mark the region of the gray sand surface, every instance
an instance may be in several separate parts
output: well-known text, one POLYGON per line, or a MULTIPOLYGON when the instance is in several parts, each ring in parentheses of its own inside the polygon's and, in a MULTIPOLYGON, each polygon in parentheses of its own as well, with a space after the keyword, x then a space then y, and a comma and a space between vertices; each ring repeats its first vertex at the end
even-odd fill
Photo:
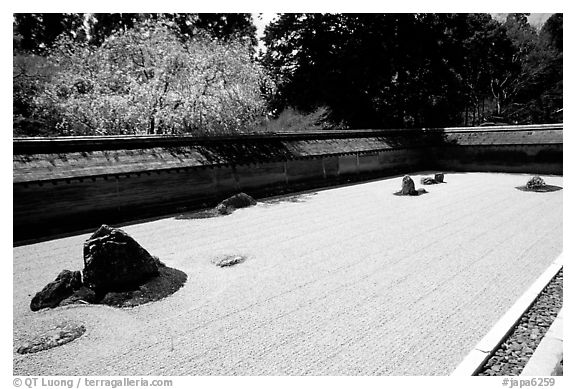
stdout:
MULTIPOLYGON (((53 349, 26 355, 14 354, 14 375, 439 375, 447 375, 562 251, 562 191, 546 193, 521 192, 514 187, 524 185, 530 176, 517 174, 447 173, 444 184, 425 187, 430 193, 416 197, 393 196, 400 189, 402 176, 304 194, 295 201, 275 201, 235 211, 232 215, 208 219, 177 219, 173 217, 122 227, 138 242, 168 265, 188 273, 188 280, 182 289, 163 300, 128 309, 99 306, 75 306, 32 312, 29 308, 30 298, 63 269, 78 270, 82 268, 82 246, 87 234, 14 248, 13 301, 14 349, 46 328, 68 321, 84 324, 87 332, 75 341, 53 349), (233 267, 219 268, 211 260, 227 255, 245 255, 247 260, 233 267)), ((562 186, 562 177, 542 176, 547 184, 562 186)), ((416 184, 425 175, 412 175, 416 184)))

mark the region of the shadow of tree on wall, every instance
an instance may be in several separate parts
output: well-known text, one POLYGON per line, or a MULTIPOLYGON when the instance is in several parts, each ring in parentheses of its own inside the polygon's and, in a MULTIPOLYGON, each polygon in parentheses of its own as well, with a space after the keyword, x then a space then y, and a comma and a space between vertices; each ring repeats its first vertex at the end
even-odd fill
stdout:
POLYGON ((265 140, 237 141, 235 142, 214 142, 199 144, 193 146, 194 150, 200 154, 208 164, 245 164, 276 161, 290 159, 294 158, 294 155, 282 140, 267 139, 265 140))
POLYGON ((435 146, 440 147, 448 145, 457 145, 458 141, 455 139, 449 139, 446 133, 443 129, 431 128, 429 129, 416 129, 398 130, 392 131, 384 135, 378 135, 377 139, 387 144, 392 148, 418 148, 435 146))
POLYGON ((433 146, 457 145, 457 139, 448 139, 445 132, 441 129, 412 129, 410 130, 386 130, 354 136, 354 131, 347 132, 346 136, 326 137, 318 139, 306 137, 290 139, 276 139, 269 137, 255 139, 213 140, 206 142, 195 142, 189 145, 181 147, 167 147, 166 149, 174 158, 195 158, 204 165, 219 164, 232 164, 236 165, 282 161, 318 155, 352 153, 365 150, 368 145, 376 150, 414 148, 421 148, 433 146))

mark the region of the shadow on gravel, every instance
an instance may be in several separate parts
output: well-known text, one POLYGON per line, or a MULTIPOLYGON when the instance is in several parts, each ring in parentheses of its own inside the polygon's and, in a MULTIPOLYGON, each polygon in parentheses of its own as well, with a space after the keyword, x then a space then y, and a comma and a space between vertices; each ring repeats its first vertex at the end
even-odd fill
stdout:
POLYGON ((269 206, 278 204, 286 202, 295 203, 302 203, 310 200, 317 195, 317 191, 313 193, 307 193, 280 197, 266 200, 261 203, 265 205, 269 206))
POLYGON ((155 301, 160 300, 174 293, 183 286, 187 279, 186 273, 170 267, 163 266, 158 268, 159 275, 150 279, 149 281, 141 285, 136 290, 132 290, 116 292, 108 292, 96 303, 119 307, 132 307, 155 301))
POLYGON ((221 214, 220 214, 214 209, 208 209, 204 210, 196 211, 179 215, 174 218, 177 220, 186 220, 203 219, 226 216, 221 214))
POLYGON ((394 192, 393 194, 397 196, 402 196, 407 197, 418 196, 429 193, 429 192, 424 189, 418 189, 412 193, 408 194, 403 194, 402 191, 394 192))
POLYGON ((538 192, 542 193, 547 192, 553 192, 558 191, 563 189, 562 187, 551 185, 543 185, 545 186, 534 188, 529 188, 525 186, 520 186, 516 187, 516 189, 527 192, 538 192))
MULTIPOLYGON (((78 300, 70 304, 82 304, 107 305, 120 308, 133 307, 147 303, 160 300, 174 293, 182 287, 187 279, 187 274, 179 270, 164 266, 159 266, 158 270, 159 274, 141 285, 137 289, 131 290, 96 293, 90 302, 82 300, 78 300)), ((68 322, 64 322, 52 328, 47 329, 41 333, 22 343, 16 350, 19 354, 25 354, 38 352, 61 346, 78 338, 85 333, 86 328, 83 324, 68 322)))

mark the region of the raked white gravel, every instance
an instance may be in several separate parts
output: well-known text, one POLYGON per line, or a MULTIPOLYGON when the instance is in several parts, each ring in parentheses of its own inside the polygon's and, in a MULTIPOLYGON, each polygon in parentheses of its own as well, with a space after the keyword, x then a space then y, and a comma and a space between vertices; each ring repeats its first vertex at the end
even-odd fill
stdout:
MULTIPOLYGON (((78 270, 83 267, 82 246, 88 234, 14 248, 13 303, 14 349, 47 328, 68 320, 86 325, 85 335, 61 347, 24 356, 14 352, 14 375, 448 375, 562 250, 562 191, 543 193, 522 192, 514 188, 527 182, 529 174, 447 173, 444 184, 425 187, 430 193, 416 197, 402 197, 391 194, 400 189, 402 176, 303 194, 292 201, 270 201, 223 217, 208 219, 167 218, 123 227, 126 232, 165 263, 189 274, 185 287, 166 299, 127 310, 101 306, 77 306, 30 312, 30 298, 63 269, 78 270), (213 258, 234 254, 247 256, 246 262, 227 268, 219 268, 212 263, 213 258)), ((562 186, 562 176, 543 176, 547 184, 562 186)), ((419 189, 422 174, 412 175, 419 189)))

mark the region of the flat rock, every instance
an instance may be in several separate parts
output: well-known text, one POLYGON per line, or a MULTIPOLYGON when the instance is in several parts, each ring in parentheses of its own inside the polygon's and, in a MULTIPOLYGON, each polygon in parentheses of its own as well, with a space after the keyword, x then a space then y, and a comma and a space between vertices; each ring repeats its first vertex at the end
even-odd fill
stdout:
POLYGON ((78 338, 84 334, 86 330, 84 325, 73 323, 64 323, 52 328, 28 341, 21 345, 17 350, 18 353, 23 354, 34 353, 56 347, 70 342, 78 338))
POLYGON ((217 258, 212 261, 214 264, 220 267, 227 267, 235 265, 243 262, 247 259, 246 258, 240 255, 227 255, 229 256, 219 257, 217 258))

